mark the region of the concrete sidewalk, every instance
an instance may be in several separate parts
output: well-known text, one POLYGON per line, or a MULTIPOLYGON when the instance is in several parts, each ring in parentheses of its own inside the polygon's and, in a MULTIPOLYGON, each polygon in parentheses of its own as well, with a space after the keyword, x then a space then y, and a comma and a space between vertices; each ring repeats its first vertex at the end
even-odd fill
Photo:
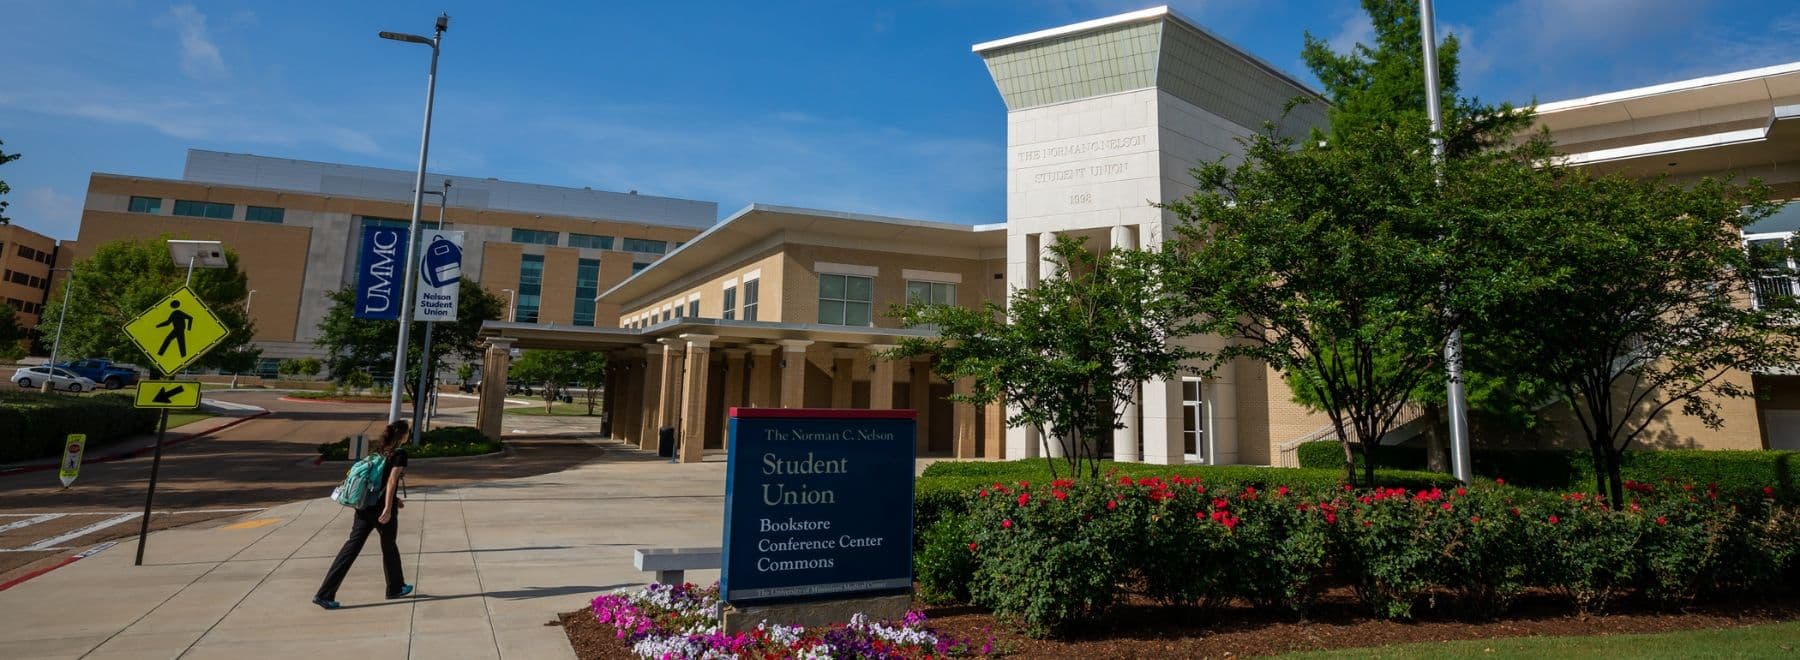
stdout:
MULTIPOLYGON (((617 587, 643 584, 650 577, 631 568, 633 547, 717 545, 722 523, 723 462, 671 464, 622 448, 601 461, 559 473, 466 486, 413 490, 400 522, 400 545, 416 597, 383 601, 378 543, 371 539, 338 596, 345 608, 324 612, 309 600, 350 527, 350 511, 325 499, 290 503, 220 527, 174 529, 151 534, 144 566, 132 566, 135 543, 128 541, 3 592, 0 598, 7 625, 0 627, 0 656, 26 658, 226 658, 257 657, 456 658, 569 658, 573 655, 560 626, 546 626, 558 613, 585 607, 594 596, 617 587)), ((689 573, 691 581, 714 581, 717 571, 689 573)))

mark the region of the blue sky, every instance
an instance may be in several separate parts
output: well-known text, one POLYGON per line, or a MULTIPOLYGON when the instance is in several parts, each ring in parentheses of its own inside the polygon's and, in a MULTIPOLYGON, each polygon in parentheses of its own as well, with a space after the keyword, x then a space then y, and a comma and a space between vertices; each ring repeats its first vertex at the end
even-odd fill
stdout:
MULTIPOLYGON (((74 238, 88 174, 97 171, 179 179, 187 147, 407 169, 415 162, 428 48, 376 39, 378 29, 427 33, 438 10, 453 15, 443 54, 431 166, 437 172, 719 201, 722 214, 759 202, 962 222, 989 222, 1004 219, 1004 108, 971 44, 1154 5, 1113 0, 863 2, 571 3, 510 2, 250 2, 83 0, 52 1, 0 0, 0 141, 25 158, 1 167, 15 223, 62 239, 74 238)), ((1500 0, 1438 2, 1440 27, 1465 39, 1464 92, 1489 100, 1552 100, 1800 60, 1800 6, 1778 2, 1683 0, 1500 0)), ((1297 54, 1305 31, 1347 46, 1369 32, 1356 1, 1201 0, 1172 2, 1175 10, 1310 83, 1297 54)))

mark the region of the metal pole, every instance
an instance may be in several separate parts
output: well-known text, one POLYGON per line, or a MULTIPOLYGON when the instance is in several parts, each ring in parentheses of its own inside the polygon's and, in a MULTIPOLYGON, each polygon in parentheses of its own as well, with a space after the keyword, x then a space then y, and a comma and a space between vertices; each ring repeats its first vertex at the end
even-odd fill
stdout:
MULTIPOLYGON (((1444 347, 1447 377, 1447 405, 1449 417, 1452 474, 1461 482, 1469 483, 1472 479, 1466 395, 1464 390, 1461 330, 1457 328, 1452 331, 1444 347)), ((1445 146, 1442 136, 1444 130, 1439 87, 1435 39, 1435 22, 1432 0, 1420 0, 1420 12, 1423 48, 1423 63, 1427 95, 1426 100, 1432 133, 1431 142, 1434 163, 1441 164, 1445 156, 1445 146)))
MULTIPOLYGON (((431 378, 434 374, 432 355, 432 336, 435 323, 425 322, 425 333, 421 348, 421 370, 414 398, 410 443, 417 447, 421 441, 423 428, 428 420, 425 414, 427 402, 431 398, 428 389, 431 378)), ((447 193, 451 183, 447 178, 444 182, 444 190, 439 193, 440 207, 435 229, 441 230, 447 203, 447 193)))
POLYGON ((134 565, 141 566, 143 562, 146 538, 151 515, 151 511, 160 465, 161 451, 167 426, 169 414, 168 408, 161 409, 152 467, 141 524, 134 565))
POLYGON ((191 286, 191 280, 197 254, 189 256, 191 257, 187 266, 186 277, 184 284, 184 286, 191 286))
POLYGON ((415 192, 409 227, 409 242, 400 311, 398 338, 395 352, 388 420, 390 424, 399 420, 405 380, 405 370, 415 288, 414 281, 417 277, 417 267, 420 256, 416 247, 418 238, 435 90, 435 78, 444 22, 440 20, 440 26, 435 32, 431 42, 432 56, 428 79, 428 87, 418 166, 415 181, 415 192))
MULTIPOLYGON (((59 315, 58 329, 53 344, 53 348, 50 358, 49 367, 55 368, 60 347, 60 339, 66 320, 66 314, 71 290, 73 285, 74 268, 67 269, 69 276, 65 284, 65 296, 59 315)), ((51 386, 51 380, 47 377, 41 391, 48 392, 51 386)))

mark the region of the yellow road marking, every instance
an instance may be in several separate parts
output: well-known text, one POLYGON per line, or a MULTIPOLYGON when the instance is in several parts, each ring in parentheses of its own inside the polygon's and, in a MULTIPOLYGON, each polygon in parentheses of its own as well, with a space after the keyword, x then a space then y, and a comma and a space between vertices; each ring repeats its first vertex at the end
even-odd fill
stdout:
POLYGON ((225 526, 224 529, 252 529, 265 526, 279 522, 279 518, 264 518, 262 519, 255 519, 229 525, 225 526))

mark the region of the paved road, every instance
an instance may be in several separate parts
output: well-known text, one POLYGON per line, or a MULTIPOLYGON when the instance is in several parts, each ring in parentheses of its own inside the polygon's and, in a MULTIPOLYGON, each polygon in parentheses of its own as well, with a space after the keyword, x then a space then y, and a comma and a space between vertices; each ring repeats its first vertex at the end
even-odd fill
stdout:
MULTIPOLYGON (((166 449, 159 474, 152 530, 235 517, 279 504, 325 496, 342 477, 342 463, 316 464, 317 445, 351 435, 378 431, 385 416, 386 405, 323 403, 283 400, 278 393, 234 392, 216 398, 267 408, 271 414, 166 449)), ((87 546, 138 533, 152 458, 144 457, 85 465, 74 487, 63 490, 54 470, 0 475, 0 583, 87 546)), ((408 487, 461 484, 547 473, 597 459, 600 449, 581 439, 523 433, 510 437, 511 449, 503 458, 418 460, 408 469, 408 487)), ((448 420, 469 417, 473 401, 445 398, 440 405, 448 420)))

